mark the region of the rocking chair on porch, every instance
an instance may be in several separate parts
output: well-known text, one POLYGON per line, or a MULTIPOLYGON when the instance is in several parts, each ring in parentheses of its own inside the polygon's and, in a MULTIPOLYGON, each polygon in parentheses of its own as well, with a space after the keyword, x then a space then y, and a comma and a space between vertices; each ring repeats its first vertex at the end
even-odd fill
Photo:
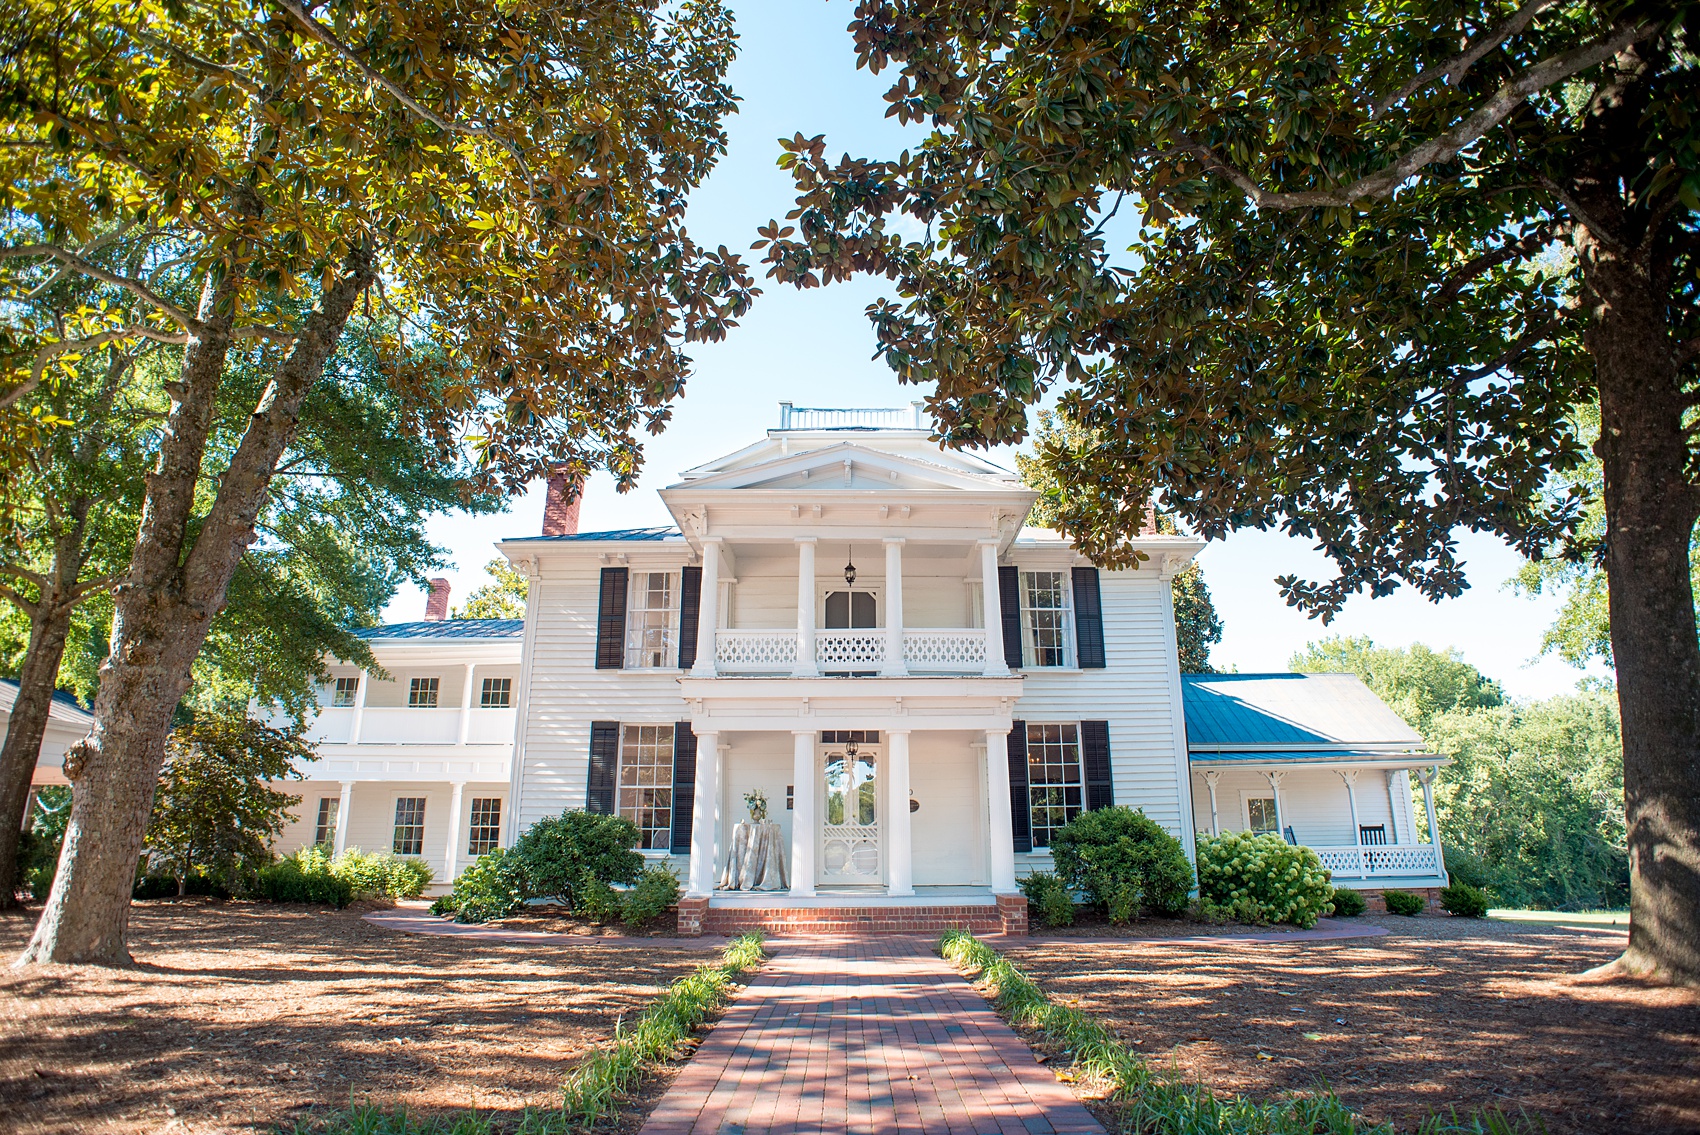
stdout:
POLYGON ((1388 841, 1386 828, 1385 824, 1359 825, 1359 845, 1386 845, 1388 841))

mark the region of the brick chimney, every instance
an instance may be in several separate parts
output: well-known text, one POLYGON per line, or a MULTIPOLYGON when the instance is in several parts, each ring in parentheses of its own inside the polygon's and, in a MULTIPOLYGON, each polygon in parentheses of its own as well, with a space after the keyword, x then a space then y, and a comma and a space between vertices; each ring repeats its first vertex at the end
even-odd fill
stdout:
POLYGON ((582 501, 582 479, 563 466, 559 468, 548 477, 546 499, 542 530, 543 536, 557 536, 575 534, 578 530, 580 509, 582 501))
POLYGON ((445 621, 449 611, 450 585, 448 580, 439 577, 429 580, 429 592, 424 617, 426 621, 445 621))

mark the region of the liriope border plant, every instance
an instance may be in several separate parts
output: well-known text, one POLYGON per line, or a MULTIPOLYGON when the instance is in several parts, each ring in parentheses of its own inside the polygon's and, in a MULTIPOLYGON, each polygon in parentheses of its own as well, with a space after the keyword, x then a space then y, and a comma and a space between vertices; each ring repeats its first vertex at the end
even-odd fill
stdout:
MULTIPOLYGON (((617 1023, 613 1039, 587 1056, 564 1081, 561 1110, 529 1110, 520 1119, 513 1135, 565 1135, 588 1130, 615 1111, 620 1096, 634 1088, 657 1064, 677 1058, 695 1029, 730 998, 741 978, 762 964, 766 954, 760 933, 740 935, 726 946, 718 963, 703 965, 677 981, 628 1028, 617 1023)), ((488 1120, 471 1111, 436 1118, 362 1104, 322 1120, 300 1120, 288 1131, 293 1135, 490 1135, 494 1129, 488 1120)))
MULTIPOLYGON (((1105 1100, 1117 1110, 1121 1131, 1141 1135, 1396 1135, 1391 1124, 1368 1124, 1329 1091, 1268 1101, 1255 1101, 1241 1096, 1220 1098, 1204 1086, 1151 1070, 1142 1055, 1121 1041, 1109 1027, 1079 1009, 1056 1003, 1015 965, 966 930, 950 930, 941 935, 938 952, 981 985, 1000 1014, 1018 1027, 1034 1030, 1071 1061, 1071 1073, 1106 1087, 1105 1100)), ((1545 1129, 1537 1119, 1490 1111, 1463 1115, 1432 1116, 1418 1127, 1416 1135, 1540 1135, 1545 1129)))

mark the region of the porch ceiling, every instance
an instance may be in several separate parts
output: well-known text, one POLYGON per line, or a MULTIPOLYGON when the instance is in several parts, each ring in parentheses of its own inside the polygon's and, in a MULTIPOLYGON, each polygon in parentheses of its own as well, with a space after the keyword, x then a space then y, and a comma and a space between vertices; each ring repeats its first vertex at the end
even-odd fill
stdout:
POLYGON ((1022 677, 793 678, 725 676, 712 678, 680 678, 680 692, 691 708, 692 727, 700 731, 778 731, 881 728, 887 730, 1009 730, 1014 704, 1022 695, 1022 677))

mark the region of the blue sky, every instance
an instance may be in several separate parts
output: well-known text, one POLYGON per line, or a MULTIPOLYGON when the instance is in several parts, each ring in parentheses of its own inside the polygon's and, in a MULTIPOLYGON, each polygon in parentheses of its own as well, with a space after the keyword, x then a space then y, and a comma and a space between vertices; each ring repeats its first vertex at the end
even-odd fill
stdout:
MULTIPOLYGON (((768 281, 750 316, 722 343, 694 347, 696 372, 667 432, 647 445, 646 472, 635 492, 621 497, 606 476, 591 479, 580 522, 584 530, 670 523, 655 493, 678 473, 748 443, 777 422, 777 402, 835 406, 900 406, 916 400, 917 389, 900 385, 882 363, 872 360, 873 335, 862 312, 888 289, 884 281, 863 279, 803 293, 768 281)), ((1270 532, 1235 534, 1205 550, 1200 560, 1227 632, 1212 656, 1218 665, 1248 671, 1285 669, 1287 658, 1311 639, 1338 633, 1370 636, 1383 645, 1453 646, 1518 697, 1545 696, 1573 689, 1578 672, 1552 657, 1534 661, 1557 606, 1553 599, 1518 597, 1503 586, 1521 563, 1518 556, 1493 538, 1466 536, 1462 542, 1472 588, 1461 598, 1434 605, 1406 590, 1384 599, 1355 598, 1329 628, 1285 606, 1272 579, 1289 571, 1312 578, 1329 574, 1326 560, 1304 542, 1270 532)), ((731 82, 743 105, 729 123, 730 151, 692 202, 688 226, 698 243, 747 250, 760 223, 783 216, 792 203, 790 180, 775 164, 780 136, 826 134, 829 154, 894 155, 917 136, 883 118, 889 74, 877 77, 856 70, 847 30, 853 6, 845 0, 734 0, 742 44, 731 82)), ((457 602, 480 583, 495 540, 540 530, 542 486, 536 486, 497 517, 444 516, 431 522, 431 537, 451 553, 450 579, 457 602)), ((418 618, 424 595, 409 586, 386 612, 391 620, 418 618)), ((1009 450, 992 457, 1011 466, 1009 450)))

